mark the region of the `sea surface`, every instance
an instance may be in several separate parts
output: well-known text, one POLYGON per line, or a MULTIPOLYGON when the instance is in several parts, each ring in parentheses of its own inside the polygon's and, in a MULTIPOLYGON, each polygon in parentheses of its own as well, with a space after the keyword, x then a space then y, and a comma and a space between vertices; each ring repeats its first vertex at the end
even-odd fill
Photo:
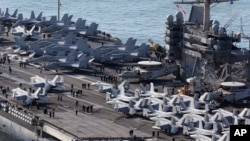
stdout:
MULTIPOLYGON (((147 43, 148 38, 152 38, 157 43, 164 45, 165 43, 164 38, 166 17, 171 14, 174 15, 178 10, 175 4, 173 4, 173 0, 60 0, 61 4, 60 8, 61 18, 64 13, 72 14, 74 22, 79 18, 87 19, 87 24, 94 22, 99 24, 99 29, 119 38, 124 42, 130 37, 137 39, 136 44, 147 43)), ((219 21, 221 26, 225 26, 236 13, 238 17, 233 21, 227 29, 228 33, 235 32, 241 32, 241 26, 246 35, 250 36, 250 17, 249 0, 239 0, 232 3, 228 2, 215 5, 212 5, 211 14, 211 19, 219 21)), ((29 18, 32 10, 34 11, 36 15, 42 11, 47 20, 53 15, 57 15, 58 11, 58 0, 0 0, 0 7, 4 12, 7 7, 11 15, 16 8, 19 13, 23 13, 24 17, 29 18)), ((190 5, 181 5, 188 14, 184 15, 185 20, 188 20, 190 11, 190 5)), ((247 48, 249 48, 249 40, 242 40, 242 43, 236 45, 247 48)), ((0 134, 0 141, 1 137, 1 131, 0 134)))
MULTIPOLYGON (((174 15, 178 10, 175 4, 173 4, 173 0, 60 0, 61 4, 60 11, 60 18, 65 13, 73 15, 74 22, 78 18, 86 19, 88 24, 95 22, 99 24, 99 29, 108 33, 125 41, 130 37, 137 39, 137 44, 146 43, 149 38, 151 38, 157 43, 164 45, 165 43, 164 38, 166 17, 170 14, 174 15)), ((219 20, 221 26, 224 26, 230 19, 233 15, 238 14, 237 18, 231 24, 227 29, 229 34, 232 31, 237 32, 241 32, 241 18, 242 20, 242 25, 245 34, 250 36, 250 17, 249 0, 239 0, 232 3, 228 2, 215 5, 212 5, 211 15, 211 19, 215 20, 219 20)), ((24 17, 29 18, 32 10, 34 11, 36 15, 42 11, 44 16, 46 16, 48 20, 51 15, 57 15, 58 9, 58 0, 0 0, 0 8, 3 10, 8 7, 11 14, 18 7, 18 12, 23 13, 24 17)), ((187 13, 184 17, 188 21, 190 10, 190 5, 181 5, 187 13)), ((244 41, 238 46, 248 47, 248 41, 244 41)))

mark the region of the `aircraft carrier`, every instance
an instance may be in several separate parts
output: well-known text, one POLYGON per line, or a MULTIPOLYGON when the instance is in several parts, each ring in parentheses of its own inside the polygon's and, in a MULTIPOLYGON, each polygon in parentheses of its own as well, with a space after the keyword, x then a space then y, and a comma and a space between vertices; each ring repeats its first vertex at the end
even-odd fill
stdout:
MULTIPOLYGON (((88 89, 83 88, 81 84, 89 84, 100 80, 100 76, 107 75, 118 75, 113 65, 105 67, 105 71, 82 70, 77 72, 67 71, 45 71, 40 72, 40 66, 31 63, 24 68, 19 66, 19 62, 11 59, 10 64, 1 65, 1 88, 7 90, 7 96, 0 93, 1 101, 1 108, 0 113, 4 124, 2 130, 9 132, 12 135, 22 139, 23 140, 61 140, 65 141, 82 140, 82 141, 89 140, 101 141, 110 140, 145 140, 149 139, 154 140, 170 140, 174 137, 168 136, 165 132, 160 132, 158 138, 152 138, 152 131, 157 131, 152 128, 152 121, 140 117, 139 115, 134 117, 128 117, 113 110, 111 106, 107 105, 105 101, 105 96, 91 87, 88 89), (22 84, 22 88, 34 88, 30 83, 30 77, 35 75, 46 76, 51 79, 58 74, 64 76, 64 83, 65 89, 61 90, 54 90, 47 95, 49 102, 48 104, 40 104, 39 109, 36 104, 29 107, 23 105, 23 103, 14 99, 10 90, 17 87, 20 87, 20 83, 22 84), (82 105, 87 106, 93 105, 93 111, 89 112, 83 112, 82 105), (73 91, 82 90, 82 95, 72 96, 70 91, 73 84, 73 91), (133 130, 133 136, 129 135, 129 130, 133 130), (11 74, 9 72, 9 67, 13 68, 11 74), (48 110, 47 114, 43 113, 46 108, 48 110), (53 112, 54 116, 50 115, 49 112, 53 112), (58 95, 63 97, 58 100, 58 95), (76 107, 76 101, 78 101, 78 105, 76 107)), ((7 48, 16 45, 10 32, 8 37, 5 35, 1 36, 1 58, 7 48)), ((102 35, 98 35, 89 42, 92 47, 98 46, 101 42, 105 42, 105 44, 113 44, 112 40, 103 39, 102 35)), ((176 135, 175 139, 180 139, 190 140, 189 138, 185 138, 181 135, 176 135)), ((160 84, 166 81, 165 77, 159 80, 160 84)), ((138 83, 130 87, 134 88, 139 87, 138 83)), ((159 91, 162 85, 158 85, 159 91)))

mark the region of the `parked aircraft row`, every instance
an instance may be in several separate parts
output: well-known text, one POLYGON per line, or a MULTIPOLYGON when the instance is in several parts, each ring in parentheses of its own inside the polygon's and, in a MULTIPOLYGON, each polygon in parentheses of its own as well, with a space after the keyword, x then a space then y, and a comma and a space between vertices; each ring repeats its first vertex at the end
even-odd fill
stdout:
MULTIPOLYGON (((144 80, 157 78, 178 71, 178 66, 163 66, 161 62, 147 61, 156 59, 152 54, 150 46, 144 43, 139 46, 136 44, 136 40, 131 37, 124 43, 119 39, 115 38, 110 39, 111 36, 107 37, 101 34, 101 31, 97 30, 99 24, 92 23, 88 26, 85 19, 78 18, 75 23, 72 19, 73 15, 65 14, 63 16, 58 22, 53 15, 48 21, 42 16, 42 12, 35 16, 34 10, 32 11, 30 17, 25 19, 20 15, 19 18, 12 26, 12 32, 15 37, 16 46, 12 48, 14 53, 22 56, 18 60, 22 62, 28 62, 40 64, 42 68, 49 69, 54 69, 69 68, 73 70, 80 69, 95 68, 92 63, 93 62, 113 64, 120 64, 133 63, 144 60, 135 65, 141 66, 133 69, 122 72, 119 76, 124 79, 131 78, 136 78, 144 80), (24 40, 30 38, 37 39, 36 41, 28 42, 24 40), (96 44, 92 41, 95 37, 97 39, 96 44), (109 39, 109 43, 104 44, 104 41, 109 39), (89 46, 94 43, 95 47, 89 46), (49 38, 45 37, 49 35, 49 38)), ((14 15, 14 17, 17 13, 17 10, 14 15)))
POLYGON ((179 134, 182 128, 182 133, 198 140, 225 141, 229 138, 229 129, 230 125, 237 125, 242 123, 248 125, 250 120, 250 108, 245 108, 238 113, 234 108, 233 112, 228 111, 218 107, 218 105, 216 106, 211 102, 215 98, 206 99, 204 102, 204 97, 209 97, 207 92, 200 96, 196 93, 193 97, 182 94, 169 95, 167 88, 166 86, 163 93, 154 91, 154 84, 150 82, 150 86, 149 90, 142 85, 141 89, 135 89, 133 95, 129 94, 125 92, 124 87, 125 82, 122 82, 116 89, 113 87, 105 83, 99 82, 92 84, 97 86, 99 91, 106 93, 106 100, 107 104, 111 104, 114 109, 119 112, 125 113, 129 115, 134 115, 138 114, 143 116, 155 122, 152 128, 164 131, 168 131, 172 134, 179 134), (105 91, 101 91, 107 89, 103 86, 107 86, 116 90, 105 91))
POLYGON ((17 100, 21 100, 23 101, 25 105, 29 105, 36 101, 38 101, 41 103, 47 103, 49 102, 47 98, 46 97, 48 92, 52 90, 52 88, 58 88, 60 89, 64 88, 63 83, 64 85, 64 80, 62 76, 56 75, 52 80, 48 80, 47 76, 44 78, 40 76, 36 75, 30 78, 31 82, 31 86, 32 84, 36 89, 36 91, 32 92, 31 89, 27 90, 24 89, 19 87, 12 89, 13 98, 17 100))

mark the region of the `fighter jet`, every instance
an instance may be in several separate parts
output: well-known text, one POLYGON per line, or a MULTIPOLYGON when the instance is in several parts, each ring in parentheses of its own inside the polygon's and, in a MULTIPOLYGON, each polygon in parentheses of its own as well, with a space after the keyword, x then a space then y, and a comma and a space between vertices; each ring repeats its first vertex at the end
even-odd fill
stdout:
POLYGON ((170 130, 170 133, 173 134, 177 134, 179 130, 179 127, 176 123, 176 119, 172 118, 170 119, 172 120, 169 120, 165 118, 158 118, 155 122, 154 126, 152 127, 155 129, 166 131, 166 130, 170 130))
POLYGON ((15 24, 13 24, 12 28, 15 28, 19 26, 26 26, 24 27, 35 25, 33 24, 39 23, 42 19, 42 13, 41 11, 37 17, 35 17, 35 15, 34 11, 31 11, 31 14, 29 19, 23 19, 23 18, 18 20, 15 24))
POLYGON ((56 75, 53 80, 49 80, 48 81, 47 76, 44 78, 41 77, 37 75, 34 76, 30 78, 31 80, 31 84, 36 87, 40 87, 44 89, 46 92, 50 90, 54 87, 65 88, 63 87, 64 81, 63 76, 56 75))
POLYGON ((139 96, 146 97, 151 97, 162 98, 168 95, 168 92, 167 87, 164 87, 164 92, 163 93, 155 92, 155 90, 153 82, 151 82, 150 85, 150 89, 151 90, 147 91, 146 88, 141 84, 140 83, 142 90, 143 93, 139 96))
POLYGON ((117 83, 113 85, 111 84, 100 81, 96 81, 98 82, 91 83, 91 87, 92 86, 96 87, 97 90, 102 93, 106 93, 108 92, 112 93, 112 92, 115 88, 115 90, 119 90, 122 86, 123 87, 125 88, 125 92, 128 91, 129 87, 129 83, 127 81, 123 81, 120 85, 117 86, 117 83))
POLYGON ((18 36, 22 38, 23 40, 34 39, 38 40, 42 37, 40 37, 40 32, 41 28, 36 26, 37 25, 33 25, 31 29, 29 30, 27 30, 25 26, 19 26, 15 27, 12 31, 12 33, 14 36, 18 36), (34 29, 38 28, 38 30, 36 30, 34 29))
POLYGON ((34 100, 39 100, 41 102, 48 103, 48 101, 45 97, 46 93, 43 89, 43 91, 41 94, 42 88, 38 88, 34 93, 29 92, 31 91, 26 91, 20 88, 14 88, 16 89, 12 89, 13 94, 13 98, 17 99, 18 100, 23 100, 26 105, 30 105, 34 100))
POLYGON ((95 23, 91 23, 86 30, 82 31, 78 31, 78 34, 85 37, 91 36, 95 36, 97 33, 98 24, 95 23))
POLYGON ((15 10, 12 15, 9 14, 9 10, 10 9, 6 8, 6 11, 4 15, 0 16, 0 24, 1 22, 3 26, 6 26, 10 28, 12 25, 12 23, 17 21, 18 20, 17 15, 17 13, 18 9, 15 10))
POLYGON ((109 104, 113 104, 112 105, 114 109, 115 110, 119 112, 125 113, 130 115, 134 115, 136 112, 136 111, 133 106, 134 106, 135 102, 134 104, 133 100, 130 100, 128 103, 123 101, 117 100, 113 101, 110 101, 109 104))
POLYGON ((180 113, 185 114, 185 113, 189 113, 201 115, 205 115, 204 114, 209 112, 209 105, 207 104, 205 104, 205 109, 197 109, 195 105, 197 104, 195 103, 199 101, 195 101, 193 98, 190 102, 189 106, 187 106, 184 104, 183 103, 184 107, 183 106, 184 110, 180 111, 180 113))
POLYGON ((72 23, 72 20, 71 22, 73 15, 71 15, 69 16, 67 12, 65 15, 64 13, 64 15, 60 21, 54 21, 54 19, 52 19, 48 21, 44 20, 46 21, 42 21, 37 24, 38 26, 43 27, 45 28, 42 28, 41 33, 52 33, 60 30, 66 27, 70 27, 72 23))
POLYGON ((106 93, 106 103, 110 104, 114 103, 118 101, 129 102, 131 100, 135 100, 139 99, 139 93, 134 93, 134 96, 127 96, 125 93, 125 89, 124 87, 120 87, 119 90, 118 94, 113 94, 109 92, 106 93))
POLYGON ((129 37, 125 44, 122 44, 120 40, 118 38, 114 45, 105 46, 101 46, 94 49, 90 50, 90 54, 94 57, 96 62, 107 63, 115 64, 121 62, 122 58, 125 60, 129 60, 134 58, 133 57, 128 54, 135 52, 136 48, 135 44, 136 40, 131 37, 129 37), (130 56, 130 57, 127 58, 127 56, 130 56), (117 58, 116 60, 114 59, 117 58))
POLYGON ((44 66, 44 68, 49 69, 61 68, 62 69, 67 68, 75 70, 76 69, 84 69, 88 68, 92 65, 92 61, 95 59, 85 54, 82 53, 77 56, 79 56, 77 61, 72 61, 74 60, 70 61, 60 62, 51 63, 47 65, 44 66))

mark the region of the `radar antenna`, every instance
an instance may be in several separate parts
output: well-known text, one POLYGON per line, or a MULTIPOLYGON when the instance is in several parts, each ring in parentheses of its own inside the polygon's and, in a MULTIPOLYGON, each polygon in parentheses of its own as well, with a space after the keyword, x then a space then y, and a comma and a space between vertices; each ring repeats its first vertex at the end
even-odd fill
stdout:
POLYGON ((228 28, 232 23, 238 16, 238 13, 235 13, 224 26, 224 28, 228 28))
MULTIPOLYGON (((244 32, 242 22, 242 17, 240 18, 241 20, 241 32, 242 38, 247 39, 249 39, 250 41, 250 37, 244 34, 244 32)), ((249 48, 250 50, 250 47, 249 48)))
POLYGON ((203 24, 203 28, 206 32, 207 31, 209 30, 210 20, 210 5, 214 3, 228 2, 239 1, 237 0, 184 0, 186 1, 182 0, 175 0, 174 3, 175 4, 197 4, 204 3, 204 9, 203 24))

